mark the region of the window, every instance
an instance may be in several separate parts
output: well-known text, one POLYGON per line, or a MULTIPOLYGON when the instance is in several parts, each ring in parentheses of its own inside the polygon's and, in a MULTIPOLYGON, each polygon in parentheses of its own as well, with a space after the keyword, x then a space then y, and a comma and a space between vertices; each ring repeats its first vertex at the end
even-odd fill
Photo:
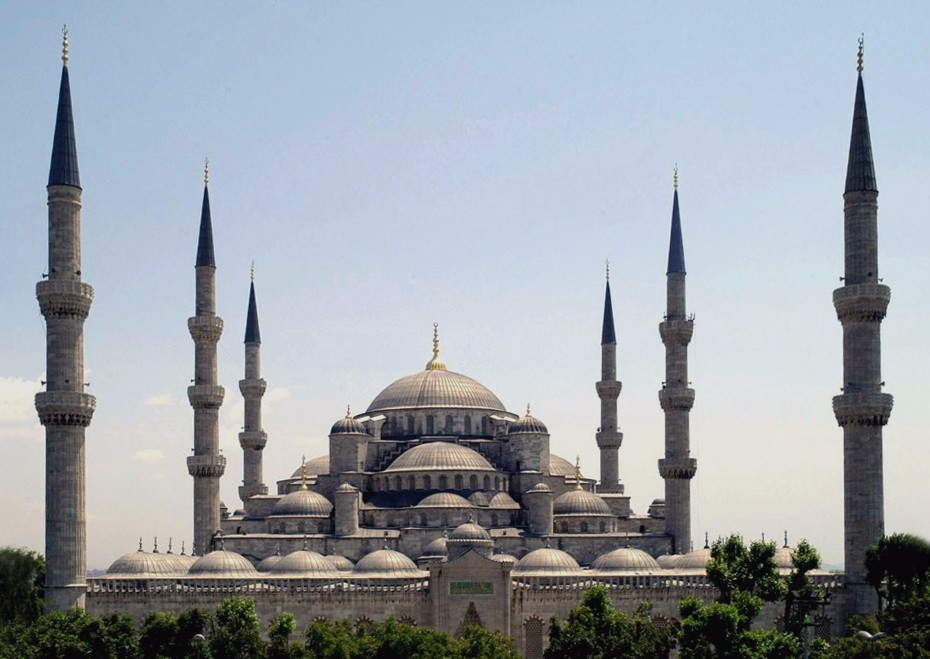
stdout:
POLYGON ((431 478, 428 474, 423 477, 423 489, 429 490, 432 486, 431 485, 431 478))
POLYGON ((445 427, 444 432, 447 434, 453 434, 454 430, 454 425, 453 427, 454 421, 452 415, 447 415, 445 419, 445 427))
POLYGON ((455 485, 455 489, 462 489, 463 487, 463 478, 461 474, 456 474, 454 478, 455 485))
POLYGON ((478 479, 476 475, 472 474, 469 478, 469 485, 470 489, 477 489, 478 487, 478 479))
POLYGON ((464 418, 464 429, 463 431, 465 435, 470 435, 472 431, 471 422, 471 417, 466 415, 464 418))
POLYGON ((444 474, 439 476, 439 489, 447 489, 448 487, 448 477, 444 474))
POLYGON ((426 435, 430 435, 434 434, 434 415, 426 415, 426 435))
POLYGON ((489 490, 491 485, 490 477, 489 475, 485 475, 483 479, 483 487, 485 490, 489 490))

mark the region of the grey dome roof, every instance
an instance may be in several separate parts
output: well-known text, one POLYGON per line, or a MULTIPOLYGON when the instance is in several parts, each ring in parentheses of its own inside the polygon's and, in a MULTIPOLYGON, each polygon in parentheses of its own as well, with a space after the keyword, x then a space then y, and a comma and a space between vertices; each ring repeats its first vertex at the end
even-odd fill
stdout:
POLYGON ((252 576, 258 573, 249 560, 235 552, 224 550, 217 550, 203 556, 190 566, 187 574, 196 575, 252 576))
POLYGON ((676 568, 678 562, 682 555, 667 555, 662 555, 657 558, 656 561, 659 566, 664 569, 672 569, 676 568))
POLYGON ((490 502, 490 497, 488 493, 481 491, 475 491, 468 497, 468 501, 472 503, 474 506, 487 507, 490 502))
POLYGON ((462 507, 469 508, 473 507, 472 503, 468 500, 461 496, 452 492, 438 492, 430 495, 426 497, 417 504, 417 507, 451 507, 460 508, 462 507))
POLYGON ((267 557, 258 563, 255 567, 258 572, 270 572, 275 565, 283 559, 279 552, 267 557))
POLYGON ((332 576, 338 572, 335 566, 321 554, 306 549, 302 549, 287 554, 271 568, 271 572, 277 574, 285 573, 292 574, 307 574, 332 576))
POLYGON ((505 563, 509 563, 514 564, 518 562, 517 558, 509 554, 503 553, 495 553, 490 556, 490 559, 498 562, 505 563))
POLYGON ((269 517, 278 516, 301 516, 328 517, 332 511, 333 507, 332 503, 321 494, 307 489, 299 489, 284 496, 275 504, 269 517))
POLYGON ((454 443, 439 441, 435 441, 418 445, 408 450, 395 459, 385 472, 400 471, 424 471, 428 470, 441 471, 445 470, 470 471, 495 471, 489 462, 474 450, 454 443))
POLYGON ((363 556, 356 564, 353 571, 354 576, 367 577, 421 577, 425 575, 412 560, 402 553, 388 549, 380 549, 363 556))
POLYGON ((520 509, 520 505, 506 492, 499 492, 493 496, 489 502, 488 507, 492 509, 520 509))
POLYGON ((354 563, 349 559, 341 555, 335 554, 325 555, 325 559, 330 562, 337 571, 342 572, 351 572, 354 568, 354 563))
POLYGON ((446 370, 424 370, 402 377, 389 385, 377 395, 367 409, 368 414, 387 411, 428 408, 452 408, 507 412, 499 399, 483 385, 467 376, 446 370))
POLYGON ((575 467, 571 462, 566 459, 550 453, 549 464, 549 471, 550 475, 568 477, 574 479, 575 475, 575 467))
POLYGON ((469 522, 466 522, 453 530, 449 537, 449 541, 468 542, 477 541, 481 542, 491 542, 490 533, 480 525, 469 522))
POLYGON ((543 493, 552 494, 552 490, 549 486, 542 482, 539 482, 524 494, 530 494, 543 493))
POLYGON ((778 569, 793 569, 792 554, 793 548, 786 545, 776 549, 774 561, 778 569))
POLYGON ((661 569, 655 559, 640 549, 627 547, 616 549, 600 556, 592 563, 591 568, 603 572, 646 573, 653 573, 661 569))
POLYGON ((706 547, 682 555, 675 564, 675 569, 684 570, 704 570, 711 556, 711 549, 706 547))
POLYGON ((521 434, 525 433, 540 434, 548 434, 548 430, 545 424, 539 419, 531 415, 528 408, 526 415, 513 422, 509 428, 509 434, 521 434))
POLYGON ((173 554, 149 553, 139 549, 139 550, 125 554, 114 561, 106 571, 107 575, 154 575, 163 576, 184 574, 189 566, 183 561, 175 560, 179 558, 173 554))
POLYGON ((420 557, 444 557, 448 556, 447 536, 440 536, 429 543, 423 550, 420 557))
MULTIPOLYGON (((330 459, 328 453, 305 462, 307 476, 328 475, 330 467, 330 459)), ((299 466, 292 474, 291 478, 300 478, 302 474, 302 467, 299 466)))
POLYGON ((367 431, 363 424, 350 416, 347 416, 335 422, 330 431, 330 435, 341 434, 367 434, 367 431))
POLYGON ((544 575, 577 574, 581 572, 581 568, 575 559, 569 554, 563 551, 549 547, 545 547, 530 552, 518 561, 513 570, 513 574, 539 574, 544 575))
POLYGON ((576 514, 593 515, 614 515, 607 503, 599 496, 590 492, 576 489, 565 493, 556 498, 553 503, 553 511, 555 515, 572 515, 576 514))

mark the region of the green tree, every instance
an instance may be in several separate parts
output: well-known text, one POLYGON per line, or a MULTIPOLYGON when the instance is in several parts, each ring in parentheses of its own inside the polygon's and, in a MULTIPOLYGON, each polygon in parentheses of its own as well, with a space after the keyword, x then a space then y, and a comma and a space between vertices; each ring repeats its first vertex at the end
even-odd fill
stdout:
POLYGON ((211 615, 201 608, 191 608, 181 613, 178 617, 178 632, 175 642, 175 656, 185 658, 207 659, 210 655, 209 646, 193 641, 197 635, 207 635, 212 622, 211 615))
POLYGON ((649 616, 648 608, 638 610, 633 618, 615 609, 612 604, 606 586, 596 586, 585 593, 580 604, 571 611, 564 626, 557 618, 553 617, 550 624, 550 643, 544 655, 547 659, 566 657, 604 658, 611 657, 636 657, 640 659, 668 657, 672 644, 671 633, 656 626, 649 616))
POLYGON ((305 656, 305 649, 303 644, 298 641, 290 642, 290 637, 296 629, 295 617, 289 613, 284 613, 273 620, 269 626, 268 637, 269 641, 267 651, 267 659, 298 659, 305 656))
POLYGON ((349 621, 345 620, 334 623, 329 621, 315 621, 311 623, 305 633, 305 645, 308 656, 312 659, 352 659, 359 656, 359 636, 349 621))
POLYGON ((0 624, 15 621, 30 623, 38 618, 44 607, 44 586, 46 570, 44 556, 33 551, 24 548, 2 547, 0 553, 0 624))
POLYGON ((930 594, 930 543, 914 534, 899 533, 881 538, 878 543, 867 550, 865 561, 867 582, 875 588, 879 597, 879 607, 881 611, 885 599, 892 603, 897 601, 930 594))
POLYGON ((819 568, 821 563, 819 552, 805 540, 801 540, 791 555, 793 568, 787 579, 787 593, 785 599, 785 631, 800 637, 804 631, 804 625, 807 615, 818 607, 824 596, 823 589, 816 586, 808 573, 819 568))
POLYGON ((460 637, 455 644, 452 656, 456 659, 520 659, 521 655, 513 646, 512 640, 497 631, 491 631, 479 626, 468 626, 463 631, 460 637))
POLYGON ((254 659, 264 654, 264 644, 261 638, 260 624, 254 601, 246 598, 227 598, 219 606, 214 617, 213 631, 209 641, 209 645, 212 655, 218 659, 254 659))
POLYGON ((141 654, 144 659, 172 658, 183 655, 179 652, 177 645, 179 634, 178 616, 173 612, 154 612, 147 615, 143 620, 140 626, 139 642, 141 654))

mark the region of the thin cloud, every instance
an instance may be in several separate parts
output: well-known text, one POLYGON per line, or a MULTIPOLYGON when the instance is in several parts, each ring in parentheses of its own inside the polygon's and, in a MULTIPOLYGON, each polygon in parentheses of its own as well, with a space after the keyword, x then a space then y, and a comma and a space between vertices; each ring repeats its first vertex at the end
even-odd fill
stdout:
POLYGON ((145 463, 153 463, 162 460, 164 456, 162 451, 156 448, 138 449, 133 455, 133 461, 145 463))
POLYGON ((172 403, 171 394, 156 394, 148 396, 144 400, 144 404, 148 406, 167 406, 172 403))

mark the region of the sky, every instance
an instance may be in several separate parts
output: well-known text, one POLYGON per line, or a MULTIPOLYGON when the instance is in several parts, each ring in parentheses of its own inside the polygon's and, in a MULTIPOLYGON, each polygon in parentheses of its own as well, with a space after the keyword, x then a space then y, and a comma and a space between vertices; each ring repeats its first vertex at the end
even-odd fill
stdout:
POLYGON ((192 412, 185 393, 193 372, 193 345, 185 324, 194 309, 194 266, 205 157, 209 157, 219 312, 226 326, 219 348, 220 383, 226 388, 219 439, 228 461, 220 492, 231 509, 240 507, 242 399, 239 394, 250 264, 254 259, 262 338, 266 482, 271 490, 308 458, 326 453, 328 429, 349 404, 358 413, 391 381, 422 368, 431 355, 432 323, 440 324, 442 357, 449 368, 485 383, 515 413, 531 407, 550 429, 552 452, 572 460, 578 455, 585 475, 597 477, 598 380, 605 260, 609 259, 618 344, 621 479, 638 514, 665 491, 656 466, 665 448, 659 398, 665 356, 656 325, 662 320, 674 165, 678 165, 690 311, 697 319, 689 357, 696 402, 691 416, 693 537, 728 535, 811 540, 828 564, 842 564, 842 436, 830 406, 842 383, 842 333, 830 300, 842 272, 842 197, 856 78, 857 38, 865 33, 865 82, 879 190, 880 274, 893 293, 883 332, 883 377, 896 405, 884 437, 886 529, 930 536, 927 424, 923 415, 929 367, 928 196, 920 193, 930 175, 928 6, 924 3, 598 3, 468 3, 168 3, 4 3, 0 8, 0 231, 3 315, 0 336, 0 544, 44 549, 44 434, 32 406, 45 366, 44 326, 33 291, 47 264, 46 181, 60 74, 61 25, 70 27, 70 73, 83 197, 83 273, 96 295, 85 329, 86 377, 98 406, 87 436, 88 567, 101 569, 144 539, 191 543, 193 487, 184 462, 192 449, 192 412))

